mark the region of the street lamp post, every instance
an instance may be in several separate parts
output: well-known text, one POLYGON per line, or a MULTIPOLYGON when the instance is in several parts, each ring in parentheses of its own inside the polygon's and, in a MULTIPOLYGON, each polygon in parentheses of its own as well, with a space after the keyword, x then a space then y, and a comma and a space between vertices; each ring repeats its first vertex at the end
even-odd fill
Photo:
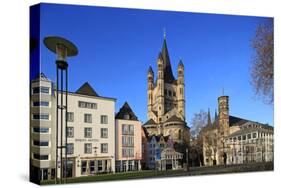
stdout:
POLYGON ((60 149, 60 180, 62 180, 62 172, 63 174, 62 167, 63 167, 62 162, 63 153, 62 152, 63 148, 65 148, 65 163, 64 168, 65 182, 67 182, 67 178, 66 174, 67 168, 67 131, 67 127, 68 93, 68 64, 66 58, 71 56, 75 56, 78 54, 78 50, 76 46, 71 42, 61 37, 55 36, 44 37, 44 43, 46 47, 57 55, 56 62, 56 90, 57 94, 56 99, 57 104, 56 109, 56 161, 55 180, 57 184, 57 180, 58 156, 58 149, 60 149), (61 116, 61 124, 60 133, 61 131, 60 140, 60 146, 58 146, 58 140, 59 136, 58 131, 58 113, 60 108, 61 116), (63 145, 63 119, 64 109, 65 111, 65 145, 63 145), (61 95, 60 106, 59 103, 58 93, 59 85, 59 69, 61 78, 60 79, 61 83, 60 84, 61 95), (63 103, 63 98, 64 84, 65 86, 65 107, 63 103), (64 71, 65 73, 65 82, 64 79, 64 71))

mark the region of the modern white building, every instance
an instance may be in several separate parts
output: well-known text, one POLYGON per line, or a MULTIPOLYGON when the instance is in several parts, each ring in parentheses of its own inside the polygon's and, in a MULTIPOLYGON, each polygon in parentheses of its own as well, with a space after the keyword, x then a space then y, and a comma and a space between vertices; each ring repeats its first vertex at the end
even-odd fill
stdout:
POLYGON ((65 105, 65 93, 55 91, 52 83, 44 74, 40 74, 39 78, 33 80, 31 84, 30 111, 30 170, 31 178, 34 182, 43 180, 54 179, 56 174, 56 134, 58 134, 58 146, 63 146, 62 153, 63 160, 61 163, 61 149, 59 148, 57 154, 58 156, 57 177, 74 177, 93 175, 103 173, 110 173, 115 172, 115 104, 117 99, 99 96, 91 86, 87 83, 83 84, 76 92, 68 92, 67 115, 65 108, 62 115, 58 110, 58 118, 56 118, 57 96, 58 92, 58 103, 63 97, 63 108, 65 105), (61 133, 61 117, 63 122, 63 130, 61 133), (65 151, 67 151, 67 164, 65 158, 65 151), (58 129, 56 132, 56 121, 58 121, 58 129), (61 134, 63 139, 61 145, 61 134), (61 176, 61 168, 63 173, 61 176), (66 127, 66 120, 67 122, 67 130, 66 127), (67 137, 67 145, 66 142, 66 135, 67 137))
MULTIPOLYGON (((67 133, 67 166, 66 177, 75 177, 93 175, 103 173, 110 173, 115 171, 115 99, 99 96, 91 86, 86 82, 75 92, 68 93, 68 98, 67 129, 66 133, 67 133)), ((65 132, 63 132, 63 145, 65 145, 65 132)), ((59 92, 59 104, 61 97, 61 92, 59 92)), ((60 126, 61 118, 58 118, 60 126)), ((63 161, 65 154, 63 149, 63 151, 63 161)), ((60 178, 60 171, 57 172, 60 178)), ((62 94, 65 98, 65 93, 62 94)), ((62 164, 65 164, 64 160, 62 164)), ((60 116, 60 111, 58 115, 60 116)), ((60 159, 60 152, 59 157, 60 159)))
POLYGON ((55 153, 56 143, 55 138, 56 132, 54 118, 54 109, 52 87, 52 83, 45 75, 41 73, 36 79, 32 80, 31 84, 30 97, 30 177, 31 181, 37 182, 43 180, 51 179, 55 178, 55 153))

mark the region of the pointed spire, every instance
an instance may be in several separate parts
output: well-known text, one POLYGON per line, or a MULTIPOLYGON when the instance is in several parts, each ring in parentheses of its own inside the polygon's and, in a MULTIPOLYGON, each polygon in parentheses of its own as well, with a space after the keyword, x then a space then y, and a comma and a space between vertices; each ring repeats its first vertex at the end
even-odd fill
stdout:
POLYGON ((163 31, 164 39, 166 39, 166 30, 164 26, 163 31))
POLYGON ((217 109, 215 109, 215 119, 219 118, 218 117, 217 113, 217 109))
POLYGON ((211 126, 211 122, 210 109, 208 107, 208 126, 211 126))
POLYGON ((151 65, 150 65, 148 69, 148 73, 152 73, 153 74, 154 73, 152 68, 151 65))
POLYGON ((163 61, 163 57, 161 52, 159 52, 158 57, 158 59, 163 61))
POLYGON ((180 59, 178 66, 179 67, 184 67, 184 65, 182 59, 180 59))
POLYGON ((164 39, 161 53, 162 55, 164 66, 164 79, 166 83, 173 83, 175 80, 175 78, 174 78, 171 66, 168 50, 167 45, 165 37, 164 39))
POLYGON ((215 126, 218 126, 218 120, 217 109, 215 109, 215 118, 214 122, 215 126))

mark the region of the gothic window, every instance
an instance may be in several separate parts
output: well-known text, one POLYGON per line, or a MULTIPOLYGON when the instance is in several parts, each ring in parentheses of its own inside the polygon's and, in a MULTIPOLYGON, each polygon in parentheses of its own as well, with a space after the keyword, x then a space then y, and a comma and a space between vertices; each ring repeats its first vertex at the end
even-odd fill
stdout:
POLYGON ((172 94, 172 93, 169 89, 168 94, 170 97, 172 94))
POLYGON ((174 92, 173 91, 173 96, 176 97, 176 93, 174 92))
POLYGON ((182 130, 179 130, 178 133, 178 138, 181 139, 182 139, 182 130))
POLYGON ((167 89, 165 89, 164 92, 165 95, 167 95, 167 89))

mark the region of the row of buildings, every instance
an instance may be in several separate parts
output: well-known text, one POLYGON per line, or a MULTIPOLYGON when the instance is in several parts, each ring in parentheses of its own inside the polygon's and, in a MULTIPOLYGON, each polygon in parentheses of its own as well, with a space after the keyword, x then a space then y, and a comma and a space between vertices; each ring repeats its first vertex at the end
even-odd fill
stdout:
POLYGON ((115 114, 115 105, 116 99, 107 97, 100 96, 87 82, 80 87, 76 92, 68 92, 67 99, 68 97, 67 112, 64 108, 62 115, 60 110, 56 114, 56 108, 62 108, 66 106, 65 101, 66 93, 60 91, 56 91, 53 83, 42 73, 35 79, 31 80, 30 111, 30 168, 31 180, 38 181, 52 179, 56 177, 73 177, 86 176, 104 173, 110 173, 131 171, 145 169, 156 169, 161 170, 182 168, 186 157, 186 149, 189 143, 189 128, 186 124, 185 119, 184 71, 183 61, 179 61, 178 70, 178 79, 174 78, 171 67, 166 41, 164 38, 163 47, 157 59, 157 77, 154 81, 154 74, 152 68, 149 67, 147 78, 148 85, 147 96, 148 97, 147 112, 148 121, 143 124, 139 120, 127 102, 115 114), (64 122, 62 127, 56 127, 56 124, 61 125, 61 122, 67 121, 67 128, 64 122), (57 107, 57 104, 61 104, 61 100, 63 105, 57 107))
POLYGON ((206 166, 228 164, 241 164, 251 162, 260 162, 273 161, 273 127, 253 121, 229 115, 229 96, 222 96, 218 97, 218 105, 219 113, 215 115, 214 121, 211 121, 210 112, 208 114, 208 123, 201 131, 197 139, 190 142, 190 130, 186 122, 184 68, 183 61, 179 61, 177 69, 178 79, 174 77, 169 56, 166 40, 164 37, 163 45, 157 59, 157 72, 156 76, 150 66, 147 75, 147 121, 142 124, 126 101, 116 114, 115 109, 116 99, 100 96, 87 82, 74 92, 68 92, 68 107, 66 111, 56 113, 57 103, 60 104, 62 98, 65 103, 65 93, 54 89, 54 84, 43 74, 31 81, 30 110, 30 172, 32 181, 38 181, 63 177, 71 177, 88 176, 103 173, 115 173, 147 169, 166 170, 182 169, 187 164, 194 166, 206 166), (67 127, 56 128, 56 122, 60 125, 61 121, 67 121, 67 127), (56 153, 57 146, 56 142, 61 146, 56 153))
POLYGON ((68 111, 66 115, 59 112, 56 116, 56 97, 58 97, 60 103, 61 97, 65 98, 65 93, 55 91, 52 83, 44 74, 40 74, 40 77, 32 81, 31 88, 31 110, 30 145, 31 173, 34 177, 32 178, 43 180, 55 178, 55 162, 57 157, 59 162, 58 169, 58 177, 61 177, 59 168, 65 168, 68 170, 61 175, 64 177, 75 177, 106 173, 126 171, 141 170, 142 148, 142 130, 141 123, 126 101, 122 108, 115 115, 115 103, 117 99, 99 96, 95 90, 87 83, 83 84, 77 91, 68 93, 68 111), (58 141, 59 145, 66 145, 66 149, 60 148, 56 155, 56 135, 62 135, 58 141), (56 129, 56 120, 59 124, 66 119, 67 123, 67 128, 65 127, 56 129), (67 161, 64 161, 65 151, 67 154, 67 161), (63 161, 59 161, 62 154, 63 161), (66 143, 65 136, 67 137, 67 145, 66 143))

